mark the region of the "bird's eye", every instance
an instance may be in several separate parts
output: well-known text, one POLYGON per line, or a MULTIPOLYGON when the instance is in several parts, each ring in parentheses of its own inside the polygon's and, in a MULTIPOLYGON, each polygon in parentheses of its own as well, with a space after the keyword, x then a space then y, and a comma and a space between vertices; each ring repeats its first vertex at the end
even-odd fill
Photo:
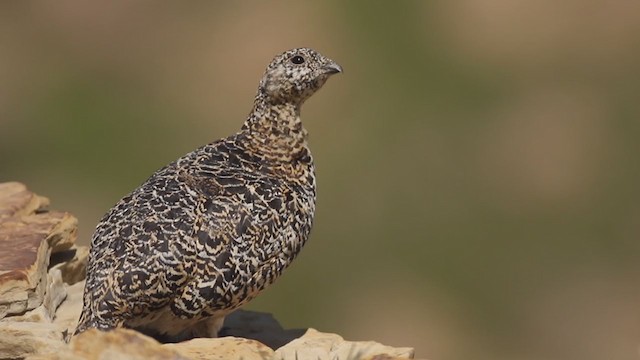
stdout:
POLYGON ((298 65, 304 63, 305 59, 301 56, 297 55, 298 56, 294 56, 289 60, 293 63, 298 65))

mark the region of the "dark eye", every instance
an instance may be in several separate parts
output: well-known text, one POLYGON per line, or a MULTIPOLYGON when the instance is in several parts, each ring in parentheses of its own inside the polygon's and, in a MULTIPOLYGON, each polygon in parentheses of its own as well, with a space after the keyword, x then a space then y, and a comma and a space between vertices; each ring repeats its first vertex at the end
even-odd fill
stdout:
POLYGON ((292 63, 296 64, 300 64, 304 63, 305 59, 301 56, 297 55, 295 56, 294 56, 290 59, 292 63))

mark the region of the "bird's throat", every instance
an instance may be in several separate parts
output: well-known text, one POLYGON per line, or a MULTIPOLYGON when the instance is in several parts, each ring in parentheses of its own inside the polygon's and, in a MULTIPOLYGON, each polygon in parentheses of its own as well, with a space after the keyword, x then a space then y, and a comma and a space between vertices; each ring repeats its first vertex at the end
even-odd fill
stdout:
POLYGON ((300 106, 296 104, 284 103, 272 104, 258 96, 255 101, 253 109, 242 128, 242 132, 248 143, 247 145, 265 156, 274 160, 289 161, 295 160, 302 153, 308 153, 307 142, 308 134, 301 121, 300 116, 300 106))

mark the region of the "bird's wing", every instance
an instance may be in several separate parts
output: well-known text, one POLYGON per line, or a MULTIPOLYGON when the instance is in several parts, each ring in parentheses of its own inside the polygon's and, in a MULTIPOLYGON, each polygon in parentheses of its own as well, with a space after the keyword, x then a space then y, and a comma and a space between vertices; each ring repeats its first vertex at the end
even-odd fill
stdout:
POLYGON ((261 263, 277 254, 281 244, 283 215, 278 212, 284 200, 280 185, 273 179, 259 178, 250 173, 244 174, 236 169, 209 174, 194 170, 186 171, 170 166, 159 171, 140 187, 120 201, 101 221, 94 234, 88 271, 92 274, 86 286, 85 304, 92 304, 91 313, 112 317, 136 317, 170 304, 175 312, 182 312, 184 316, 195 315, 206 307, 223 308, 243 296, 236 291, 253 278, 261 263))
POLYGON ((188 261, 183 258, 189 256, 193 251, 190 240, 193 236, 194 225, 197 221, 197 205, 199 201, 187 184, 181 182, 173 164, 158 171, 137 189, 122 199, 106 214, 98 225, 92 239, 91 251, 87 270, 88 274, 85 290, 83 317, 85 312, 101 321, 105 318, 118 318, 126 316, 136 316, 155 308, 164 306, 173 291, 177 291, 189 275, 188 261))
POLYGON ((275 178, 257 175, 253 172, 244 172, 238 168, 231 171, 219 170, 214 177, 204 173, 182 174, 183 180, 194 191, 198 193, 200 198, 192 240, 197 250, 194 258, 196 263, 195 274, 187 284, 182 287, 182 294, 176 298, 172 305, 176 313, 196 314, 202 311, 216 311, 238 306, 255 295, 251 293, 259 291, 265 277, 275 276, 271 274, 263 274, 263 268, 270 266, 276 257, 282 253, 284 235, 289 218, 281 208, 284 201, 284 194, 281 181, 275 178))

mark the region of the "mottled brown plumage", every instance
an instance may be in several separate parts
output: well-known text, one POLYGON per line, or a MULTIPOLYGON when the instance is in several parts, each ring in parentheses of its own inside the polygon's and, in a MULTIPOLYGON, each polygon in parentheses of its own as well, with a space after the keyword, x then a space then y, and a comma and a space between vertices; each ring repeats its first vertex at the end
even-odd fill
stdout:
POLYGON ((137 329, 155 335, 182 338, 197 336, 216 336, 225 315, 249 301, 276 279, 295 257, 309 237, 315 208, 316 186, 313 162, 307 143, 307 133, 300 120, 300 108, 304 101, 320 88, 330 75, 342 71, 335 62, 308 48, 300 48, 288 51, 276 57, 267 68, 259 86, 252 110, 240 132, 197 149, 154 173, 147 181, 117 203, 100 221, 92 239, 82 313, 76 334, 92 327, 105 330, 123 326, 137 329))

